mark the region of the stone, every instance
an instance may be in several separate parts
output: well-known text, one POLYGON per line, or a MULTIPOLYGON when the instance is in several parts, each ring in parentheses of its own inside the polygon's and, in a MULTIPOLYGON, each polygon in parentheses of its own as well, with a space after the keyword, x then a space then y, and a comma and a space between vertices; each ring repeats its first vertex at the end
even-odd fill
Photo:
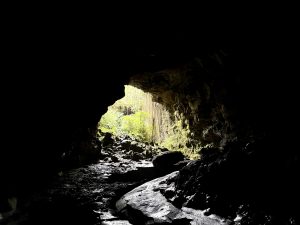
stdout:
POLYGON ((215 215, 205 216, 203 211, 191 209, 186 207, 180 208, 175 207, 162 193, 163 192, 168 193, 175 188, 175 181, 179 171, 175 171, 175 172, 148 182, 134 189, 123 196, 117 201, 116 206, 118 212, 127 217, 130 222, 134 224, 181 224, 183 225, 188 224, 217 225, 227 225, 228 223, 215 215))
POLYGON ((119 161, 118 157, 117 157, 113 155, 111 156, 110 157, 112 162, 118 162, 119 161))
POLYGON ((143 157, 140 153, 133 152, 132 157, 131 155, 131 159, 135 161, 138 161, 144 158, 143 157))
POLYGON ((180 161, 174 164, 174 167, 177 169, 175 170, 179 170, 190 163, 192 161, 190 160, 182 160, 184 161, 180 161))
POLYGON ((139 145, 135 142, 135 143, 134 145, 132 141, 130 148, 130 150, 134 151, 135 152, 141 153, 145 150, 144 149, 143 147, 139 145))
POLYGON ((116 220, 114 221, 106 221, 100 223, 103 225, 133 225, 131 223, 125 220, 116 220))
POLYGON ((169 152, 165 152, 159 155, 154 157, 152 161, 153 164, 155 168, 162 169, 170 168, 171 167, 175 164, 183 160, 184 160, 184 155, 180 152, 176 151, 172 152, 168 151, 169 152))
POLYGON ((105 133, 104 138, 102 140, 102 146, 107 146, 113 144, 114 140, 113 141, 112 134, 110 133, 105 133))
POLYGON ((125 140, 127 139, 121 141, 121 143, 122 148, 126 149, 124 150, 129 150, 131 145, 131 144, 130 140, 125 140))

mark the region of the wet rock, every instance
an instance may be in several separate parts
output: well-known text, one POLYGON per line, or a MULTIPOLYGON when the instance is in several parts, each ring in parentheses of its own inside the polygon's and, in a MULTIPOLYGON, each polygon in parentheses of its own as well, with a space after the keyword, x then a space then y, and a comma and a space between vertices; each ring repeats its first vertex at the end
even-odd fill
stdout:
POLYGON ((138 161, 144 158, 145 157, 141 156, 143 155, 135 152, 134 151, 131 157, 132 160, 137 161, 138 161))
POLYGON ((162 177, 161 177, 146 183, 136 188, 124 195, 121 199, 117 201, 116 206, 118 212, 127 217, 129 221, 135 224, 183 224, 181 225, 190 224, 217 225, 224 225, 229 223, 223 221, 221 218, 214 216, 205 216, 203 212, 199 210, 194 210, 186 207, 180 208, 175 207, 162 193, 162 192, 170 194, 171 190, 175 188, 175 179, 179 173, 177 171, 162 177))
POLYGON ((117 157, 113 155, 109 156, 108 156, 104 158, 104 161, 107 162, 119 162, 119 161, 118 157, 117 157))
POLYGON ((179 170, 185 166, 192 161, 190 160, 182 160, 184 161, 180 161, 174 164, 174 168, 177 170, 179 170))
POLYGON ((146 158, 152 158, 153 156, 153 152, 148 148, 142 153, 145 157, 146 158))
POLYGON ((144 151, 144 147, 143 147, 139 145, 135 142, 132 142, 130 146, 130 150, 132 150, 132 151, 140 153, 144 151))
POLYGON ((166 148, 157 148, 162 152, 167 152, 170 151, 166 148))
POLYGON ((299 192, 292 188, 298 185, 292 176, 294 169, 282 166, 284 160, 283 156, 272 151, 276 147, 274 141, 265 139, 250 143, 235 142, 227 144, 222 150, 211 148, 203 149, 201 160, 193 161, 181 170, 176 183, 176 199, 178 203, 178 207, 185 206, 197 209, 209 209, 206 213, 213 213, 232 220, 239 220, 243 224, 288 224, 288 218, 298 214, 293 208, 291 202, 296 203, 299 198, 299 192), (283 183, 279 182, 279 178, 285 180, 283 183), (283 204, 286 207, 282 208, 283 204))
POLYGON ((157 176, 156 172, 153 167, 137 167, 133 170, 130 170, 124 173, 114 174, 113 173, 110 177, 110 180, 114 180, 121 181, 130 182, 135 181, 140 182, 141 185, 142 183, 152 179, 156 178, 157 176))
POLYGON ((112 162, 119 162, 119 161, 118 157, 117 157, 113 155, 111 156, 110 157, 112 162))
POLYGON ((104 224, 117 225, 119 224, 130 225, 131 223, 115 215, 109 215, 108 210, 114 211, 114 204, 121 196, 144 182, 154 179, 157 176, 151 162, 146 160, 140 161, 127 160, 122 157, 128 152, 117 151, 114 149, 114 155, 105 151, 112 150, 108 148, 103 149, 106 159, 100 160, 97 163, 78 168, 63 171, 60 175, 55 176, 47 188, 38 193, 35 193, 27 199, 17 200, 21 210, 13 214, 9 212, 16 204, 14 199, 8 200, 5 208, 0 203, 0 224, 29 224, 31 225, 70 224, 74 225, 79 224, 89 225, 104 224))
POLYGON ((104 225, 133 225, 126 220, 117 220, 115 221, 105 221, 100 224, 104 225))
POLYGON ((126 150, 129 150, 131 145, 131 141, 129 140, 122 140, 120 144, 121 144, 122 148, 126 150))
POLYGON ((114 140, 113 141, 112 134, 110 133, 105 133, 104 138, 102 140, 102 146, 105 146, 103 147, 113 144, 114 140))
POLYGON ((169 152, 165 152, 159 155, 154 157, 152 161, 153 164, 155 168, 162 169, 168 169, 175 166, 173 165, 185 159, 182 153, 177 151, 173 152, 167 151, 169 152))

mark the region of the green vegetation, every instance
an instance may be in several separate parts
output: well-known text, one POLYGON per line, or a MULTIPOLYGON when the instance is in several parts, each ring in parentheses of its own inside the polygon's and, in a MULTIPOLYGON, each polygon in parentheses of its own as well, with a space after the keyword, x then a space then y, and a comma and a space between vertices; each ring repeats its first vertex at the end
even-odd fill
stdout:
POLYGON ((107 112, 103 115, 99 123, 99 129, 103 132, 107 132, 111 133, 116 136, 121 136, 126 135, 131 137, 140 141, 152 141, 152 137, 153 129, 151 122, 151 117, 150 113, 145 110, 147 105, 152 102, 151 95, 140 90, 134 87, 125 85, 125 97, 115 102, 115 104, 109 107, 107 112))
POLYGON ((120 136, 127 135, 138 140, 143 141, 151 141, 152 128, 148 121, 149 116, 147 112, 139 111, 129 115, 125 115, 113 108, 109 108, 106 114, 103 115, 100 121, 99 126, 102 132, 107 132, 111 133, 116 136, 120 136))
POLYGON ((149 115, 147 112, 139 111, 133 114, 129 115, 127 115, 122 118, 121 127, 122 132, 139 140, 144 141, 149 141, 151 140, 152 128, 148 121, 149 115))
POLYGON ((178 150, 183 152, 188 157, 193 159, 198 158, 198 154, 199 146, 191 145, 191 134, 188 125, 184 125, 183 121, 179 119, 176 121, 171 121, 169 112, 159 103, 153 102, 152 95, 134 87, 126 85, 125 88, 125 97, 115 102, 115 104, 109 107, 107 112, 102 117, 99 123, 99 129, 103 132, 107 132, 111 133, 115 136, 129 136, 139 141, 150 142, 156 142, 160 147, 165 147, 171 150, 178 150))
POLYGON ((184 127, 183 124, 182 120, 178 120, 173 124, 172 128, 169 133, 169 136, 163 140, 160 144, 162 146, 172 150, 179 150, 186 156, 191 159, 198 159, 199 157, 200 144, 192 144, 193 140, 191 137, 191 133, 188 125, 184 127))
POLYGON ((114 109, 110 107, 107 112, 102 117, 99 123, 99 127, 102 132, 106 132, 111 133, 115 135, 119 135, 120 133, 121 119, 122 121, 123 114, 114 109))

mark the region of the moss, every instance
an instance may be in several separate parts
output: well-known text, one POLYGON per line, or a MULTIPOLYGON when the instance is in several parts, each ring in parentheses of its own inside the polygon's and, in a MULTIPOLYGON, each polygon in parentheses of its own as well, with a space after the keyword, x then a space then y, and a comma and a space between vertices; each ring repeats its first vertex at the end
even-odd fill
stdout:
POLYGON ((191 132, 188 125, 181 120, 177 120, 174 124, 171 131, 169 135, 165 140, 160 143, 160 145, 167 148, 171 150, 180 151, 188 158, 193 159, 198 159, 199 157, 199 153, 200 145, 198 141, 193 141, 191 137, 191 132))

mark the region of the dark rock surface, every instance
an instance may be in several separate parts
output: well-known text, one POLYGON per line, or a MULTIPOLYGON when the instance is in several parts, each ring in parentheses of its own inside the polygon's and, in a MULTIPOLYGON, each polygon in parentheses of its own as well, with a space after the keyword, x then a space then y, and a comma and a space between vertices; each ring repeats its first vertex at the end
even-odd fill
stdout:
POLYGON ((107 157, 97 161, 97 163, 74 169, 66 169, 60 172, 51 179, 48 184, 36 190, 28 196, 21 196, 17 198, 9 198, 6 207, 0 207, 0 224, 11 225, 44 225, 62 224, 66 225, 70 224, 75 225, 94 225, 107 224, 105 225, 131 224, 127 221, 119 218, 114 211, 114 202, 121 196, 135 187, 145 182, 158 176, 154 169, 150 160, 143 157, 143 160, 139 160, 125 159, 126 149, 119 148, 121 144, 113 140, 110 144, 102 148, 102 153, 107 157))
POLYGON ((170 166, 172 166, 177 163, 183 160, 184 160, 184 155, 181 153, 183 152, 175 151, 173 152, 165 152, 154 157, 152 161, 154 167, 161 168, 166 168, 170 166))
POLYGON ((180 169, 185 165, 187 164, 187 161, 184 161, 184 156, 181 152, 175 151, 167 151, 169 152, 164 152, 160 154, 155 156, 152 161, 152 162, 154 166, 157 170, 162 172, 169 173, 172 171, 180 169))
POLYGON ((174 203, 179 206, 184 206, 202 210, 209 209, 206 213, 208 216, 211 212, 236 222, 232 224, 299 224, 299 211, 294 207, 299 201, 299 184, 295 179, 297 167, 299 166, 299 161, 290 162, 290 158, 285 158, 282 153, 274 152, 275 144, 270 140, 264 139, 255 141, 251 143, 240 143, 236 142, 229 144, 223 149, 203 149, 202 159, 190 163, 180 171, 176 184, 176 195, 174 198, 174 203))
POLYGON ((229 224, 220 218, 212 215, 210 216, 205 216, 203 211, 191 209, 186 207, 180 208, 175 207, 164 195, 170 195, 170 193, 175 191, 175 181, 179 171, 177 171, 167 175, 148 182, 140 186, 125 194, 122 198, 117 201, 116 206, 117 210, 134 224, 166 224, 197 225, 224 225, 229 224))

